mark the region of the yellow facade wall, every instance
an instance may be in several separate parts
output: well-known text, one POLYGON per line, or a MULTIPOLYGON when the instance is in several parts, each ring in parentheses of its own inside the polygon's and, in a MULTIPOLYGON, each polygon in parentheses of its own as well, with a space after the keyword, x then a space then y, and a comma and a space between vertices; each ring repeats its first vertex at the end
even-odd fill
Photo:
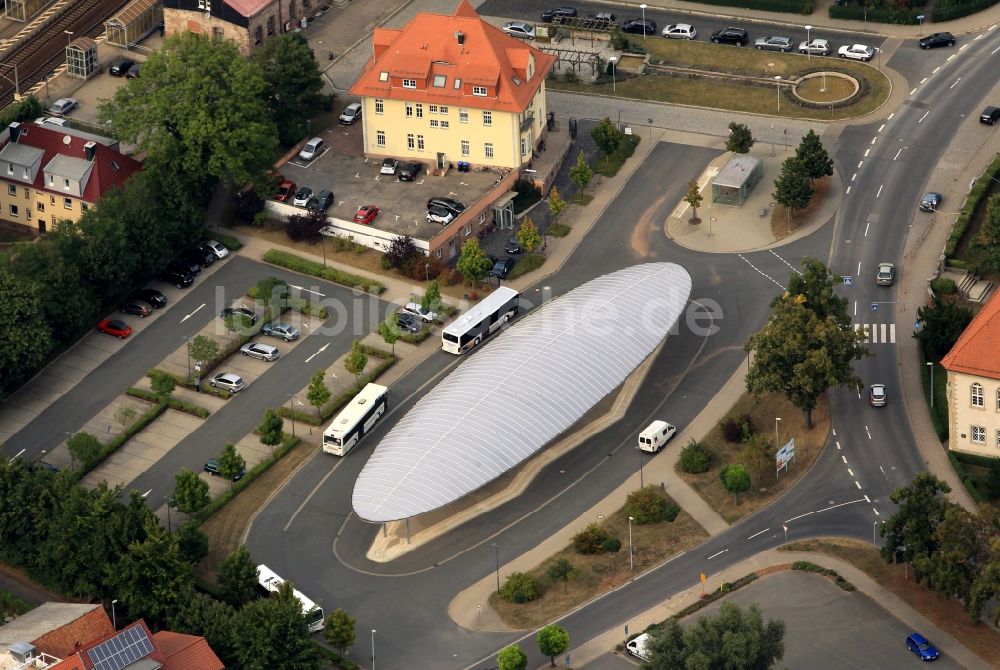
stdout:
POLYGON ((955 451, 992 457, 1000 457, 1000 380, 997 380, 949 371, 947 389, 949 429, 949 448, 955 451), (974 393, 972 385, 977 385, 981 393, 974 393))
POLYGON ((90 205, 77 198, 53 194, 22 185, 5 182, 0 193, 0 218, 5 222, 38 234, 51 231, 57 222, 67 220, 78 221, 90 205))

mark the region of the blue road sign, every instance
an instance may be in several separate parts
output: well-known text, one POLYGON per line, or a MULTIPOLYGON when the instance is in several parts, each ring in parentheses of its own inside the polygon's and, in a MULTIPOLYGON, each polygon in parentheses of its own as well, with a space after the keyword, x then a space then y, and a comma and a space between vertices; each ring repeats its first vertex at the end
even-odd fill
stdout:
POLYGON ((847 285, 849 286, 853 284, 853 277, 851 276, 843 276, 842 278, 843 284, 847 285))
POLYGON ((878 303, 871 303, 871 309, 873 312, 877 312, 879 307, 878 303))

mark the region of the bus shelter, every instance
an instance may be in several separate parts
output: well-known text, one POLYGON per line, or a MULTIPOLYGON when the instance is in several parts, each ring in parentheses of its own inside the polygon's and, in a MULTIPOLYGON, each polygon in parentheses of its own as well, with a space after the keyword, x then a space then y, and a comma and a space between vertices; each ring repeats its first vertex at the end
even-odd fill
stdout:
POLYGON ((16 21, 23 22, 27 22, 31 20, 49 4, 51 4, 51 0, 4 0, 4 17, 16 21))
POLYGON ((66 48, 67 68, 67 75, 71 77, 86 79, 99 71, 98 59, 98 49, 96 41, 88 37, 81 37, 71 42, 66 48))
POLYGON ((159 27, 162 21, 162 6, 159 0, 133 0, 105 23, 108 44, 128 49, 135 45, 159 27))
POLYGON ((763 177, 763 167, 761 161, 746 154, 736 153, 726 164, 714 179, 712 183, 712 202, 728 205, 743 206, 750 194, 763 177))

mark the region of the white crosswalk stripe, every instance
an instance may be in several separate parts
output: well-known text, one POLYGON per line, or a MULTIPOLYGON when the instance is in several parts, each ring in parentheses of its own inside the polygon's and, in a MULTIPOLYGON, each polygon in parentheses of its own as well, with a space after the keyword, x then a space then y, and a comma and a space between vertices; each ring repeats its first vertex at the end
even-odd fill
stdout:
POLYGON ((864 342, 871 344, 896 344, 896 327, 895 323, 889 324, 882 323, 878 324, 862 324, 854 323, 853 330, 864 332, 864 342))

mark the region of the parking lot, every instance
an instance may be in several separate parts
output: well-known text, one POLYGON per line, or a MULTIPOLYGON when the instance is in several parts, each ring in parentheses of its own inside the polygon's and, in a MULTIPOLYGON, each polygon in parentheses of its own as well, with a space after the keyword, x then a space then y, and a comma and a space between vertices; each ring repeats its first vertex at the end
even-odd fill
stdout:
POLYGON ((429 240, 441 232, 444 226, 426 221, 427 199, 434 197, 449 197, 459 201, 468 207, 483 197, 496 183, 498 175, 491 172, 459 172, 453 168, 443 176, 429 175, 426 169, 434 158, 428 154, 422 171, 414 182, 400 181, 397 176, 379 174, 383 159, 367 159, 362 154, 362 126, 360 122, 350 126, 340 126, 323 131, 317 135, 325 141, 326 147, 319 157, 307 163, 296 157, 281 167, 281 173, 299 187, 308 186, 316 193, 326 188, 334 194, 334 203, 326 214, 350 222, 360 206, 375 205, 381 210, 371 225, 375 228, 397 234, 405 234, 417 239, 429 240))

